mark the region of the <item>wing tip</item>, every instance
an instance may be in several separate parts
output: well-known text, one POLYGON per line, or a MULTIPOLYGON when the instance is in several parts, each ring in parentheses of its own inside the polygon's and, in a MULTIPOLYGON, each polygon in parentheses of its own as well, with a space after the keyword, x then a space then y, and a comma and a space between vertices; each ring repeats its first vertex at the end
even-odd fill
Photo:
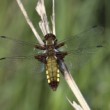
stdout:
POLYGON ((0 36, 2 38, 6 38, 6 36, 0 36))
POLYGON ((0 60, 3 60, 7 58, 4 57, 2 58, 0 58, 0 60))

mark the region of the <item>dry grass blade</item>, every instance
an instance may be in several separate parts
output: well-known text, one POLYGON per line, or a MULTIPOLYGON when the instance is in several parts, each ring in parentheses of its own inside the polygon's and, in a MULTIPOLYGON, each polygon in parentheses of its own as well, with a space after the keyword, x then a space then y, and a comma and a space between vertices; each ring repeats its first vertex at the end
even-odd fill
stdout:
POLYGON ((89 106, 88 105, 80 91, 74 80, 71 75, 68 69, 67 68, 66 64, 62 61, 61 62, 61 67, 64 74, 64 77, 67 83, 75 96, 83 109, 84 110, 90 110, 89 106))
POLYGON ((77 104, 77 103, 73 101, 73 103, 67 98, 68 101, 75 110, 84 110, 80 107, 81 106, 77 104))
POLYGON ((41 18, 41 20, 39 24, 39 25, 41 29, 43 34, 45 35, 49 33, 51 33, 49 26, 49 25, 46 13, 44 2, 44 0, 39 0, 37 4, 36 9, 37 12, 41 18))
POLYGON ((16 0, 21 10, 21 11, 23 14, 27 22, 34 34, 40 44, 40 45, 44 45, 44 44, 41 38, 35 28, 28 16, 28 15, 21 1, 20 0, 16 0))
POLYGON ((54 35, 56 35, 55 24, 55 1, 53 0, 52 13, 52 30, 54 35))

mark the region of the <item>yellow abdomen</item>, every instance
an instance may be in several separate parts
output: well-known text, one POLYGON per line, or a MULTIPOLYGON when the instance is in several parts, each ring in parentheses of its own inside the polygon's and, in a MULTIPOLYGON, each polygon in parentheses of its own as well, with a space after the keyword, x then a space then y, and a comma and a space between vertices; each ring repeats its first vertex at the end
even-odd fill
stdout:
POLYGON ((47 58, 46 71, 46 72, 48 83, 54 91, 55 90, 56 90, 57 87, 59 83, 59 79, 60 77, 59 72, 59 68, 57 63, 57 59, 53 56, 51 56, 47 58))

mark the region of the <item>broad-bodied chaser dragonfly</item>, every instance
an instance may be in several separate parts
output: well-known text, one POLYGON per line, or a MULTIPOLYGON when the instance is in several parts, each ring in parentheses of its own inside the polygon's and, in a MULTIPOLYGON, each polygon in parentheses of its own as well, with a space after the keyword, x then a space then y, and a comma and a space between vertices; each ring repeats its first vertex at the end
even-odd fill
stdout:
MULTIPOLYGON (((68 57, 69 53, 73 53, 71 55, 72 57, 76 57, 73 55, 79 55, 79 56, 83 54, 86 58, 86 54, 92 53, 98 50, 103 47, 102 40, 103 42, 101 35, 103 31, 103 27, 99 26, 94 26, 89 29, 78 34, 74 36, 68 37, 70 38, 65 38, 65 40, 61 42, 57 41, 58 36, 57 38, 54 34, 50 33, 48 33, 48 34, 44 36, 44 45, 41 46, 41 45, 30 43, 12 38, 5 36, 0 36, 0 41, 3 40, 10 40, 20 44, 32 46, 36 49, 43 51, 42 53, 35 55, 33 55, 33 57, 42 63, 44 63, 46 70, 46 74, 48 83, 50 86, 54 91, 56 90, 59 83, 60 77, 59 71, 60 72, 62 72, 62 70, 61 66, 59 62, 60 60, 64 60, 64 59, 67 54, 68 57), (66 43, 67 47, 67 51, 61 51, 60 48, 63 48, 66 43)), ((15 59, 29 58, 25 56, 16 56, 14 57, 1 57, 0 60, 15 59)))

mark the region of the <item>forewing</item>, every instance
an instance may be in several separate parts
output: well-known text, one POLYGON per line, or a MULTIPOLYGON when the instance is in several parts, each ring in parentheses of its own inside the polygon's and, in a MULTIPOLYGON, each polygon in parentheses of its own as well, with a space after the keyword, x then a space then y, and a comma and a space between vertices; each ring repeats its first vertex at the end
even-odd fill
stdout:
POLYGON ((65 42, 65 48, 67 48, 68 52, 70 50, 74 50, 82 48, 87 48, 85 49, 93 47, 100 45, 104 44, 103 43, 103 35, 102 37, 104 30, 104 28, 100 26, 95 26, 93 27, 92 27, 82 32, 81 33, 74 36, 72 36, 64 40, 65 42))
POLYGON ((18 55, 26 54, 27 55, 29 53, 33 54, 31 53, 35 51, 32 50, 34 50, 34 46, 37 44, 34 42, 26 41, 22 41, 22 40, 9 37, 5 36, 0 36, 0 42, 1 46, 0 44, 0 50, 5 50, 3 52, 5 53, 6 50, 8 52, 12 54, 10 55, 15 55, 20 56, 18 55))

